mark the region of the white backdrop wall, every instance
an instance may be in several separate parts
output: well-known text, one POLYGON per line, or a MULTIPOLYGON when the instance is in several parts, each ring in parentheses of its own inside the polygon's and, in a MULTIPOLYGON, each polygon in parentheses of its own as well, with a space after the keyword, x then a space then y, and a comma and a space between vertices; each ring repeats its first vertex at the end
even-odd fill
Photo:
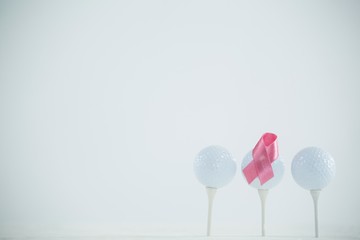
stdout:
MULTIPOLYGON (((262 133, 269 131, 278 134, 279 149, 286 165, 286 174, 281 184, 271 192, 268 198, 268 224, 299 226, 313 223, 311 196, 295 184, 290 173, 291 158, 302 148, 312 145, 319 146, 331 152, 337 163, 337 177, 323 192, 320 199, 321 225, 351 226, 360 229, 360 210, 358 145, 360 141, 359 77, 360 73, 360 1, 0 1, 0 225, 61 224, 171 224, 181 226, 187 224, 202 225, 206 217, 206 195, 203 187, 195 178, 192 167, 194 156, 205 146, 217 143, 229 149, 239 161, 255 144, 262 133)), ((258 226, 259 221, 259 202, 256 190, 249 188, 239 171, 233 181, 218 192, 214 212, 214 225, 258 226)))

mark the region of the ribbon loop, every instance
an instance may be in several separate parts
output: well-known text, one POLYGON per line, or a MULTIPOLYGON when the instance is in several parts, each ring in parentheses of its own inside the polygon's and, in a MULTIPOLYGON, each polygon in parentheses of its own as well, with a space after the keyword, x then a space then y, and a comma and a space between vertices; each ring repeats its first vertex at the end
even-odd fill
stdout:
POLYGON ((244 176, 249 184, 258 176, 261 186, 274 176, 273 170, 271 165, 273 161, 274 161, 278 158, 278 154, 277 137, 274 133, 264 133, 260 139, 257 143, 252 151, 253 160, 243 169, 244 176))

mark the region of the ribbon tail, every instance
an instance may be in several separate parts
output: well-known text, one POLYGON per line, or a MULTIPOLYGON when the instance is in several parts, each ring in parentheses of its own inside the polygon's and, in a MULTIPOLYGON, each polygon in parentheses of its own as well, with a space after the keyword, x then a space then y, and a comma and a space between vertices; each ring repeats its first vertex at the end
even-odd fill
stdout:
POLYGON ((251 161, 243 170, 244 175, 249 185, 257 176, 257 173, 254 161, 251 161))
POLYGON ((268 181, 275 176, 274 175, 272 168, 267 168, 262 170, 264 171, 260 174, 259 175, 259 180, 261 185, 262 185, 268 181))

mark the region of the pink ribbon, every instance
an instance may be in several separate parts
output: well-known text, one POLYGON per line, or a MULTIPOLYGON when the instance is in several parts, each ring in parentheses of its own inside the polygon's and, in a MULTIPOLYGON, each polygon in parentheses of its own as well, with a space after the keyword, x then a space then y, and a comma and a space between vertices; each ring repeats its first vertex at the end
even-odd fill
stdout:
POLYGON ((277 136, 272 133, 265 133, 260 139, 254 148, 252 152, 253 159, 243 170, 244 175, 249 185, 257 176, 259 178, 261 186, 274 176, 273 170, 271 165, 273 161, 277 159, 278 155, 277 136))

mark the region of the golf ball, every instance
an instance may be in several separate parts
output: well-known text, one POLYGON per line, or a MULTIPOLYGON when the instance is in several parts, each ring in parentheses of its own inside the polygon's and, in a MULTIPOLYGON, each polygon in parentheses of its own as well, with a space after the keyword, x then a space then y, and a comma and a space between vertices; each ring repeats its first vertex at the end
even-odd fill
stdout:
MULTIPOLYGON (((249 185, 257 189, 270 189, 274 187, 279 184, 282 179, 284 175, 284 164, 279 156, 271 165, 273 170, 274 175, 272 178, 262 185, 261 186, 259 179, 255 178, 249 185)), ((243 169, 253 160, 252 151, 249 151, 245 156, 241 164, 241 168, 243 169)))
POLYGON ((291 169, 293 177, 296 183, 302 187, 309 190, 318 190, 322 189, 327 186, 334 177, 336 172, 335 162, 332 156, 327 152, 319 148, 315 147, 309 147, 302 150, 296 154, 293 160, 291 169))
POLYGON ((208 187, 214 188, 218 188, 222 187, 231 181, 234 176, 236 172, 236 165, 235 160, 231 154, 228 150, 220 146, 209 146, 200 151, 197 155, 194 162, 194 168, 195 174, 198 180, 204 185, 208 187))

